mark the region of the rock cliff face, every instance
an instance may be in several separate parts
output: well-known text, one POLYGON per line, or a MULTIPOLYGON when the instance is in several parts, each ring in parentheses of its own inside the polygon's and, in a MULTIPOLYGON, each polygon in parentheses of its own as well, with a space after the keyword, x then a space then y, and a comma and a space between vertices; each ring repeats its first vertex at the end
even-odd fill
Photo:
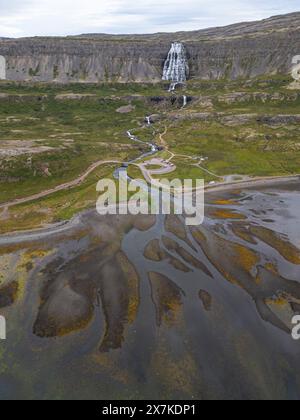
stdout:
POLYGON ((156 82, 161 80, 165 61, 172 41, 181 41, 185 45, 190 71, 190 77, 202 79, 253 77, 265 74, 288 73, 292 66, 292 57, 300 54, 300 12, 287 15, 275 17, 259 22, 243 23, 225 27, 185 33, 126 36, 98 35, 94 34, 75 37, 55 38, 0 39, 0 53, 6 60, 6 78, 10 80, 22 81, 26 80, 35 81, 78 82, 156 82))

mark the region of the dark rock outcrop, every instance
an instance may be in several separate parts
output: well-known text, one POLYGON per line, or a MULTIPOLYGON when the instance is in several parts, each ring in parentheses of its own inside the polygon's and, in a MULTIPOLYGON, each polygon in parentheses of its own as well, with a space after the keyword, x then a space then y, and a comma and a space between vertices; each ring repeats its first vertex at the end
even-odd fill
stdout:
POLYGON ((197 112, 191 112, 186 114, 178 113, 170 113, 169 118, 173 121, 195 120, 203 122, 216 121, 228 126, 237 126, 244 125, 252 123, 256 123, 271 126, 281 126, 298 125, 300 122, 300 115, 296 114, 292 115, 288 114, 280 115, 259 115, 254 113, 250 114, 238 114, 226 115, 221 112, 205 112, 201 113, 197 112))
POLYGON ((163 66, 172 41, 179 40, 185 44, 191 77, 203 79, 216 79, 226 77, 230 79, 241 77, 250 78, 264 74, 287 73, 291 70, 293 56, 299 54, 300 36, 300 12, 287 15, 275 17, 258 22, 243 23, 225 27, 185 33, 130 36, 92 35, 84 35, 76 37, 50 38, 0 39, 0 54, 6 58, 6 79, 21 81, 26 80, 34 81, 79 82, 91 83, 96 82, 156 82, 161 81, 163 66))

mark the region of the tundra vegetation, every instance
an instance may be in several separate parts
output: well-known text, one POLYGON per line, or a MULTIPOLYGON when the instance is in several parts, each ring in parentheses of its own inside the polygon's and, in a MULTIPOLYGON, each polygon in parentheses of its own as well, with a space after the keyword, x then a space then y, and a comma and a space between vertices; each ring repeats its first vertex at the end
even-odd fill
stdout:
MULTIPOLYGON (((69 219, 77 212, 94 206, 97 198, 95 186, 100 177, 111 177, 118 164, 111 161, 127 162, 147 151, 147 146, 132 142, 125 133, 129 130, 143 141, 153 141, 164 149, 157 153, 157 157, 170 160, 174 165, 174 173, 164 175, 168 178, 204 178, 206 182, 221 182, 227 176, 275 176, 299 174, 300 150, 300 91, 293 87, 291 76, 262 76, 255 79, 204 81, 190 79, 183 90, 179 87, 174 93, 168 93, 168 84, 77 84, 67 85, 57 84, 0 82, 0 203, 0 218, 6 222, 1 224, 1 233, 41 226, 48 223, 69 219), (18 198, 27 197, 79 178, 94 162, 109 162, 95 168, 83 182, 71 188, 28 203, 7 208, 2 205, 18 198), (152 125, 146 125, 145 116, 153 116, 152 125), (183 95, 187 95, 187 106, 183 108, 183 95)), ((129 172, 132 177, 142 177, 139 168, 129 166, 129 172)))

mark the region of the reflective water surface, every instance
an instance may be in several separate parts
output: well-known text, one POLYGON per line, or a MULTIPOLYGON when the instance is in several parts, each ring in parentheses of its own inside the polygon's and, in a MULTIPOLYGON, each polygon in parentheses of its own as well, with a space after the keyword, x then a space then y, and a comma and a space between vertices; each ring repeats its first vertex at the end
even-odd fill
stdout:
POLYGON ((245 399, 298 399, 300 395, 300 342, 291 339, 292 317, 300 312, 300 188, 297 182, 282 186, 207 195, 205 224, 198 228, 188 228, 181 217, 127 216, 112 216, 102 217, 91 211, 81 215, 78 223, 52 235, 20 241, 13 239, 0 246, 0 314, 7 318, 7 341, 0 341, 0 398, 73 399, 192 399, 245 399))

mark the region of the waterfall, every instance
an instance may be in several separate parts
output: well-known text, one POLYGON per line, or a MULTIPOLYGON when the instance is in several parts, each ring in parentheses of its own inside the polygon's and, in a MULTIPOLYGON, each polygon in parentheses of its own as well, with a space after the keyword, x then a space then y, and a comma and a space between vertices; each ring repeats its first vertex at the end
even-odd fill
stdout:
MULTIPOLYGON (((130 139, 135 142, 137 142, 148 146, 151 150, 150 154, 156 153, 155 152, 159 151, 159 150, 158 146, 154 143, 146 142, 141 140, 137 137, 132 134, 131 131, 127 131, 127 133, 126 133, 129 138, 130 139)), ((149 153, 146 154, 142 156, 144 156, 149 154, 149 153)))
POLYGON ((183 108, 185 108, 187 104, 187 96, 183 96, 183 108))
POLYGON ((152 125, 151 124, 151 117, 146 117, 145 120, 148 126, 152 125))
POLYGON ((170 92, 175 90, 177 84, 186 82, 188 76, 189 70, 185 49, 183 44, 179 42, 173 42, 170 50, 168 54, 167 60, 165 62, 162 79, 167 81, 171 81, 170 89, 169 90, 170 92))
POLYGON ((176 87, 178 83, 174 82, 173 81, 170 85, 169 92, 171 92, 175 91, 176 87))
POLYGON ((131 140, 136 141, 136 137, 132 135, 130 131, 127 131, 127 135, 131 140))

